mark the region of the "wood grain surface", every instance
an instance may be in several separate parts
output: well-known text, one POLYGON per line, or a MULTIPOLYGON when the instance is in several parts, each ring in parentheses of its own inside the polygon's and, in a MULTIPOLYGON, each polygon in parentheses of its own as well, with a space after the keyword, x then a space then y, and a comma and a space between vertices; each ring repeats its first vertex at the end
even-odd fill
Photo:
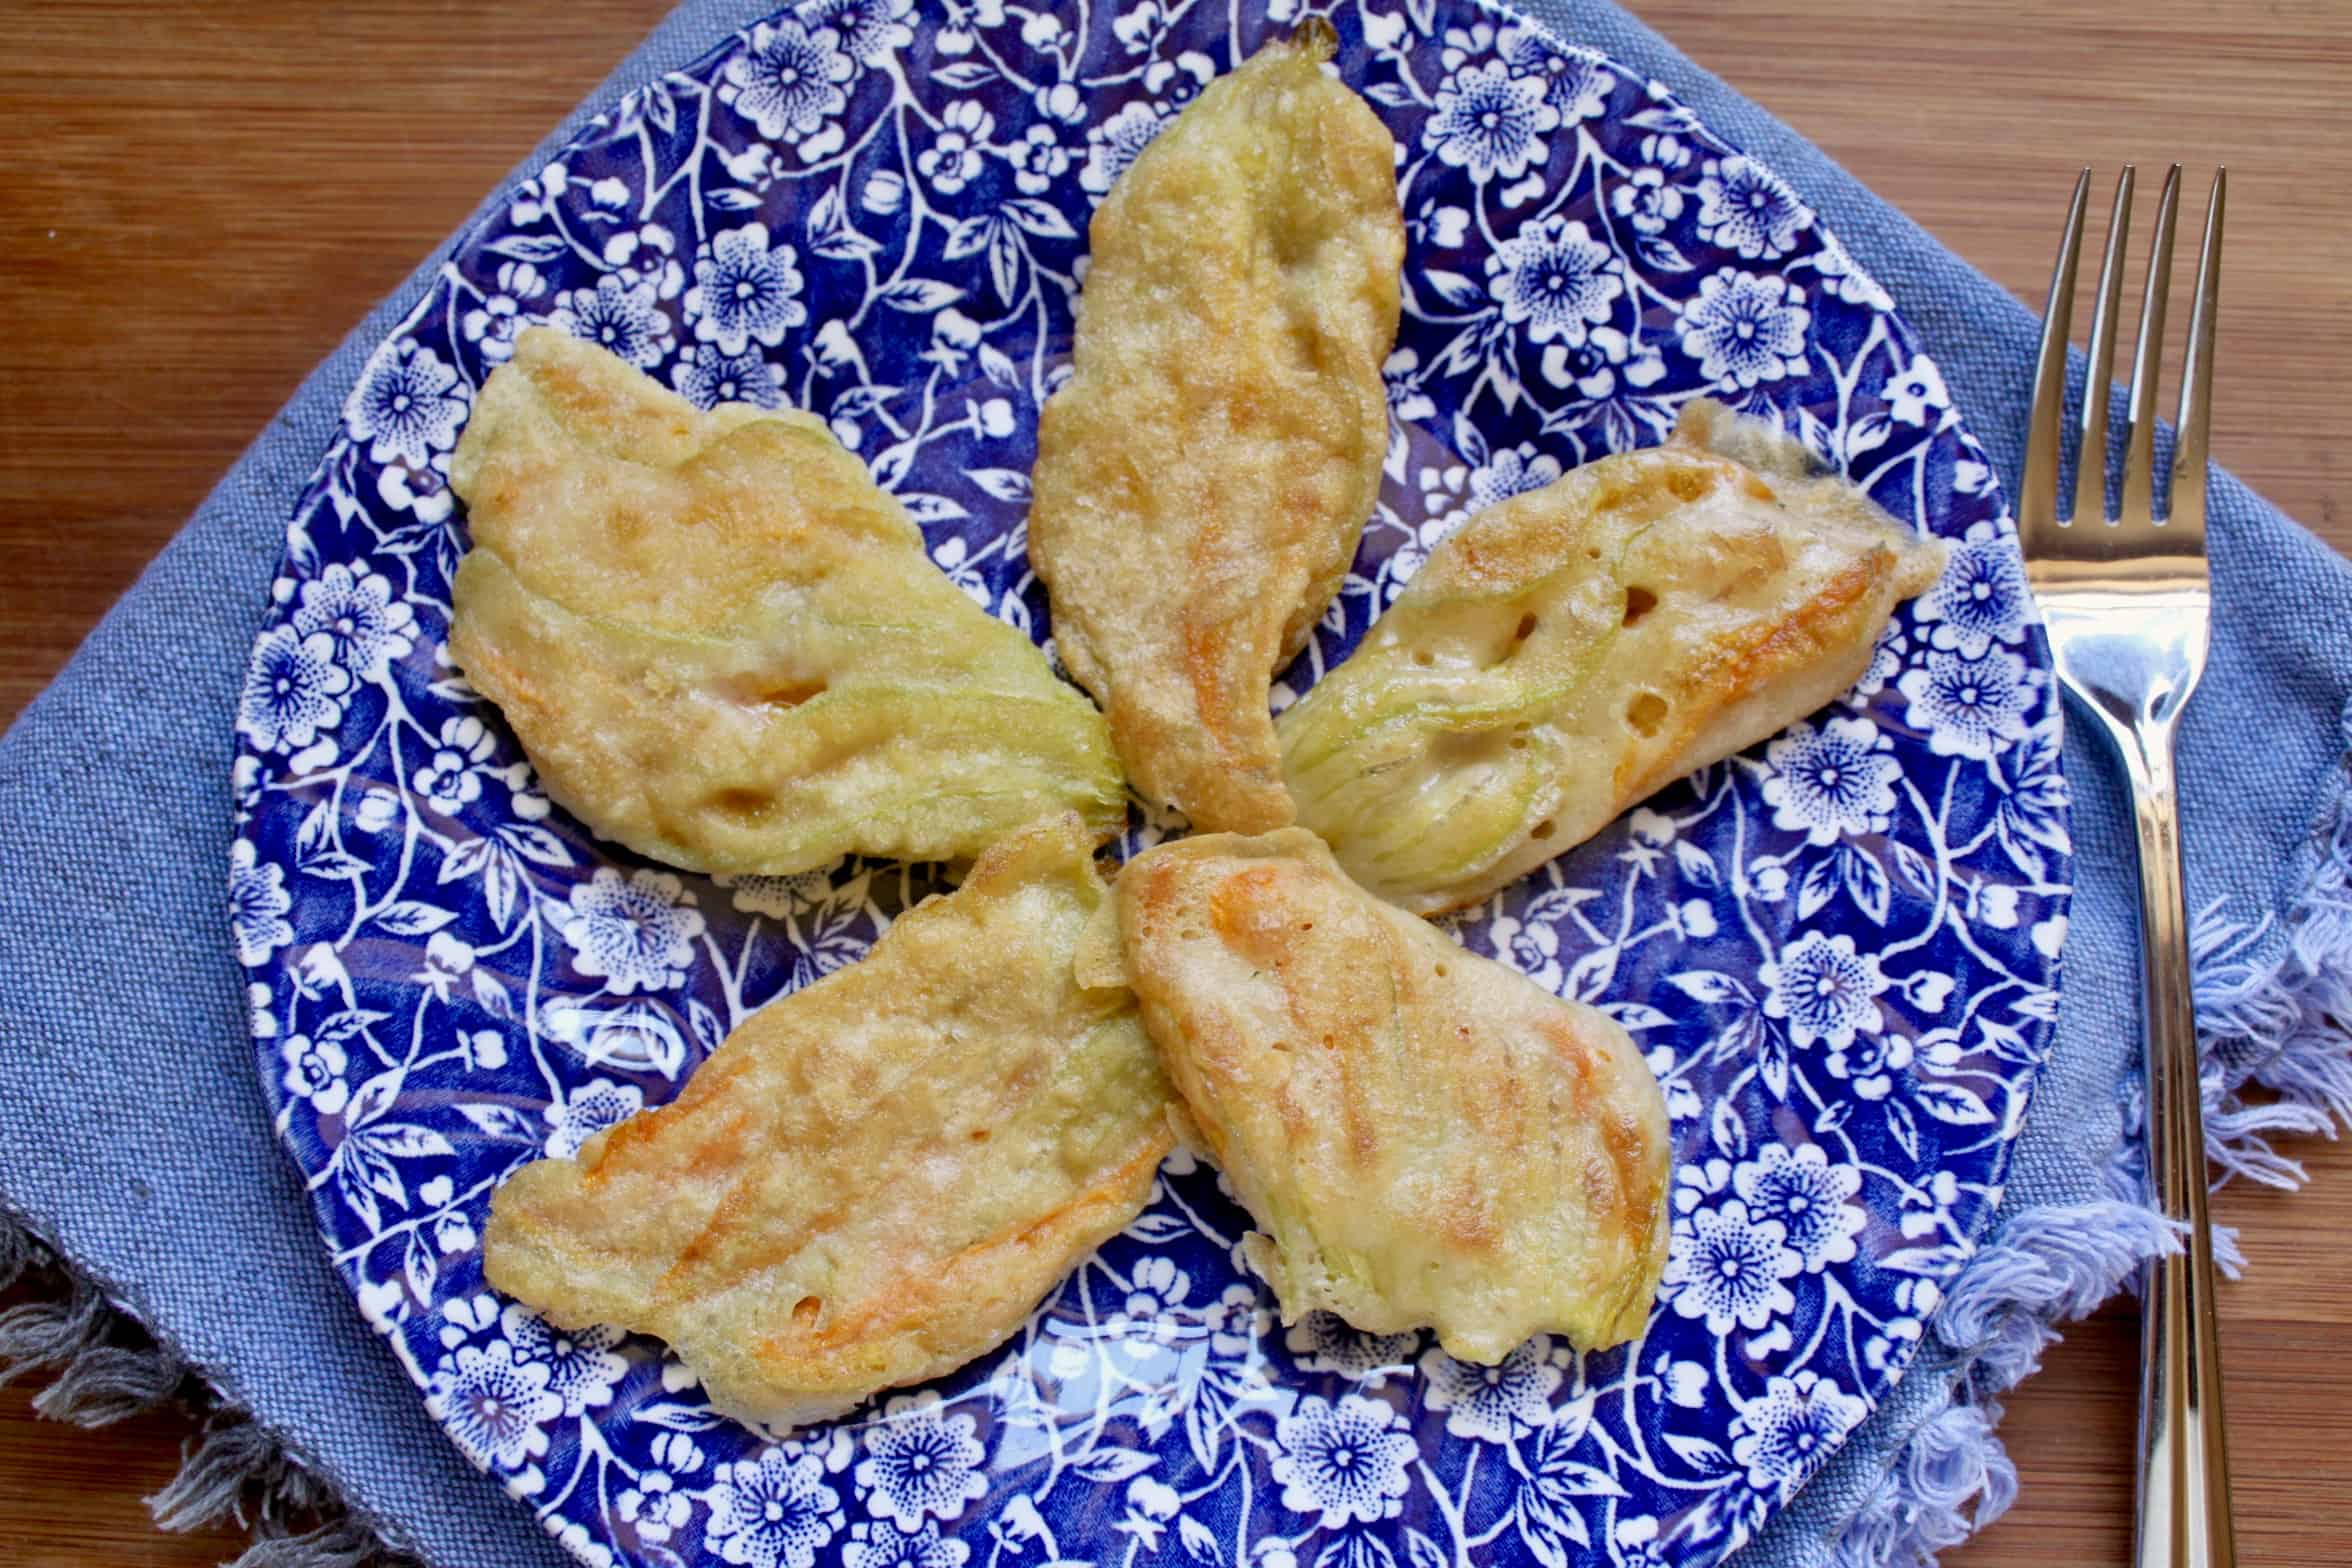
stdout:
MULTIPOLYGON (((256 0, 102 4, 0 0, 0 119, 14 127, 0 197, 0 720, 22 707, 322 355, 658 17, 651 0, 380 0, 361 8, 256 0)), ((2039 300, 2071 171, 2082 162, 2189 160, 2196 192, 2217 159, 2231 164, 2233 184, 2215 454, 2338 546, 2352 546, 2343 368, 2352 354, 2352 7, 2309 0, 2217 7, 2200 0, 1949 0, 1933 9, 1833 0, 1738 5, 1659 0, 1640 9, 1684 48, 1786 118, 1962 254, 2029 300, 2039 300)), ((2317 1568, 2352 1556, 2352 1154, 2320 1145, 2304 1194, 2228 1190, 2220 1217, 2242 1227, 2252 1274, 2223 1295, 2240 1542, 2248 1564, 2317 1568)), ((2011 1406, 2004 1432, 2024 1482, 2010 1515, 1946 1561, 1972 1568, 2120 1563, 2128 1545, 2135 1319, 2120 1305, 2076 1328, 2011 1406)), ((0 1392, 0 1558, 22 1568, 209 1564, 236 1553, 235 1532, 169 1537, 153 1532, 140 1499, 170 1476, 187 1427, 169 1411, 92 1433, 34 1419, 22 1384, 0 1392)))

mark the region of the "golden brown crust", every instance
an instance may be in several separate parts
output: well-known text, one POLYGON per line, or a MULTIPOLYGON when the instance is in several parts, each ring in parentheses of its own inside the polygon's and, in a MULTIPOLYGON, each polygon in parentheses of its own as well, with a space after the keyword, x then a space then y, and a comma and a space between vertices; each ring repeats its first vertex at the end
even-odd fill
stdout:
POLYGON ((1117 886, 1124 955, 1145 1021, 1202 1140, 1264 1233, 1246 1245, 1291 1318, 1322 1307, 1373 1333, 1433 1325, 1447 1351, 1469 1360, 1497 1362, 1532 1332, 1559 1331, 1589 1349, 1615 1344, 1640 1332, 1665 1261, 1670 1154, 1662 1096, 1630 1038, 1604 1013, 1559 999, 1352 884, 1313 834, 1292 828, 1264 836, 1203 835, 1156 847, 1128 863, 1117 886))
POLYGON ((1103 703, 1120 756, 1141 794, 1186 811, 1196 827, 1268 828, 1291 820, 1267 700, 1272 673, 1298 651, 1340 582, 1376 498, 1388 427, 1380 369, 1397 329, 1403 239, 1390 137, 1366 104, 1319 69, 1331 48, 1327 30, 1305 43, 1271 46, 1208 89, 1139 155, 1094 216, 1070 381, 1042 411, 1030 528, 1031 557, 1051 593, 1056 643, 1073 675, 1103 703))
POLYGON ((703 1379, 717 1408, 749 1419, 787 1426, 841 1412, 878 1389, 936 1377, 1001 1342, 1075 1262, 1139 1213, 1171 1139, 1166 1084, 1125 989, 1080 987, 1072 964, 1082 933, 1109 897, 1092 862, 1092 833, 1073 815, 1034 825, 982 855, 962 887, 904 914, 863 960, 752 1015, 699 1070, 675 1101, 596 1134, 573 1160, 543 1160, 514 1171, 496 1193, 484 1241, 486 1278, 569 1328, 607 1321, 666 1338, 703 1379))
POLYGON ((451 652, 474 685, 501 708, 553 797, 600 834, 675 865, 702 871, 786 873, 828 864, 851 850, 916 860, 967 858, 1027 820, 1076 808, 1103 834, 1123 817, 1123 793, 1104 721, 1018 631, 983 612, 931 564, 915 524, 812 416, 727 405, 704 415, 598 348, 534 328, 483 388, 453 461, 453 485, 468 502, 472 544, 452 584, 451 652))
POLYGON ((1894 605, 1924 589, 1942 567, 1942 546, 1913 537, 1842 480, 1811 475, 1803 450, 1776 432, 1700 399, 1666 446, 1599 460, 1480 513, 1440 544, 1360 646, 1278 722, 1287 777, 1303 823, 1324 836, 1352 875, 1375 891, 1423 914, 1473 904, 1595 832, 1629 805, 1683 774, 1765 737, 1831 700, 1861 676, 1894 605))

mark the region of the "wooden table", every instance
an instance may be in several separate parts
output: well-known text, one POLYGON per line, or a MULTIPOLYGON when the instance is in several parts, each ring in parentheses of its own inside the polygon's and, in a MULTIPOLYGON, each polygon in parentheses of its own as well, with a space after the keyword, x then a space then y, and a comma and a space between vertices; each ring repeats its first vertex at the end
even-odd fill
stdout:
MULTIPOLYGON (((28 701, 311 366, 658 17, 649 0, 391 0, 334 9, 270 0, 0 2, 0 113, 19 146, 0 189, 0 686, 0 719, 28 701)), ((2102 0, 2057 9, 2021 0, 1954 0, 1930 9, 1846 0, 1729 5, 1660 0, 1642 9, 1688 50, 1788 119, 1961 252, 2028 299, 2040 298, 2067 183, 2076 164, 2194 157, 2196 192, 2217 157, 2234 168, 2215 454, 2341 548, 2352 547, 2352 448, 2339 399, 2352 344, 2352 188, 2339 167, 2352 132, 2352 15, 2339 0, 2277 0, 2221 17, 2200 0, 2102 0)), ((2278 1568, 2343 1562, 2352 1544, 2352 1154, 2318 1147, 2306 1194, 2227 1191, 2220 1216, 2243 1227, 2253 1276, 2224 1295, 2228 1389, 2245 1560, 2278 1568)), ((2003 1432, 2023 1473, 2023 1498, 2007 1518, 1947 1560, 1977 1568, 2119 1563, 2128 1545, 2134 1317, 2119 1305, 2076 1329, 2012 1406, 2003 1432)), ((16 1565, 193 1565, 235 1554, 235 1536, 160 1537, 138 1501, 170 1475, 185 1425, 166 1414, 91 1434, 36 1421, 17 1386, 0 1393, 0 1554, 16 1565)))

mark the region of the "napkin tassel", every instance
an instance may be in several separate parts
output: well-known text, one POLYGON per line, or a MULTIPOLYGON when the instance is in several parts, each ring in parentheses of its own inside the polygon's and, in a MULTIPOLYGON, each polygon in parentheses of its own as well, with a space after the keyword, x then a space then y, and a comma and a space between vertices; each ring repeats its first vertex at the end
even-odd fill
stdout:
POLYGON ((319 1509, 329 1501, 324 1491, 263 1428, 233 1413, 216 1411, 204 1424, 194 1449, 185 1453, 174 1479, 146 1501, 160 1528, 181 1532, 201 1530, 233 1518, 244 1523, 248 1489, 260 1498, 259 1513, 272 1522, 319 1509))
MULTIPOLYGON (((2333 1136, 2337 1125, 2352 1126, 2352 768, 2338 770, 2313 830, 2311 869, 2285 916, 2286 939, 2276 959, 2262 963, 2243 956, 2271 935, 2271 921, 2234 922, 2217 903, 2202 910, 2192 929, 2194 991, 2206 1055, 2203 1090, 2208 1155, 2223 1173, 2289 1189, 2303 1184, 2302 1164, 2276 1151, 2271 1140, 2281 1136, 2333 1136), (2249 1103, 2244 1091, 2255 1085, 2277 1097, 2249 1103)), ((2342 729, 2345 752, 2352 759, 2352 706, 2346 708, 2342 729)))
MULTIPOLYGON (((36 1411, 46 1417, 88 1427, 104 1425, 148 1411, 172 1397, 184 1379, 177 1360, 154 1346, 113 1343, 118 1318, 94 1286, 76 1276, 64 1301, 25 1303, 0 1314, 0 1384, 28 1371, 55 1368, 54 1380, 32 1401, 36 1411)), ((33 1254, 20 1230, 12 1242, 2 1243, 13 1257, 13 1268, 0 1263, 0 1273, 22 1274, 33 1254)))
POLYGON ((216 1408, 172 1481, 146 1501, 160 1529, 193 1532, 232 1520, 252 1531, 253 1543, 226 1568, 394 1568, 409 1561, 390 1554, 380 1536, 356 1516, 341 1510, 330 1492, 267 1431, 236 1411, 216 1408), (314 1523, 297 1531, 297 1520, 314 1523), (249 1521, 248 1500, 254 1500, 249 1521))
MULTIPOLYGON (((53 1378, 32 1403, 40 1415, 89 1428, 108 1425, 179 1399, 193 1408, 211 1410, 173 1480, 147 1501, 160 1529, 197 1531, 232 1519, 252 1532, 252 1545, 227 1568, 398 1568, 409 1560, 390 1554, 380 1536, 358 1517, 343 1511, 331 1494, 269 1432, 219 1401, 170 1349, 149 1339, 132 1318, 114 1308, 95 1284, 74 1270, 59 1270, 65 1277, 64 1299, 23 1303, 0 1313, 0 1385, 30 1372, 53 1371, 53 1378)), ((26 1276, 58 1267, 52 1253, 4 1209, 0 1209, 0 1290, 26 1276)))

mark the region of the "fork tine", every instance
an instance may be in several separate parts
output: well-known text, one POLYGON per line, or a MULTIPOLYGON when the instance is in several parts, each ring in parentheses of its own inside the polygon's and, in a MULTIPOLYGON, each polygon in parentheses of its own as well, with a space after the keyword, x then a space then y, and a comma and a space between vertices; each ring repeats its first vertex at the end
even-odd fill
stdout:
POLYGON ((2058 524, 2057 483, 2062 436, 2061 429, 2071 311, 2091 169, 2084 167, 2078 176, 2053 273, 2035 373, 2024 470, 2016 509, 2023 546, 2029 555, 2051 548, 2058 524))
POLYGON ((2105 483, 2109 419, 2109 389, 2112 383, 2116 325, 2136 170, 2128 163, 2122 169, 2116 189, 2107 240, 2096 289, 2095 312, 2089 342, 2089 364, 2081 414, 2078 471, 2072 513, 2073 520, 2105 521, 2105 483))
POLYGON ((2171 166, 2163 188, 2151 247, 2129 402, 2130 421, 2117 522, 2140 530, 2152 526, 2152 453, 2179 185, 2181 168, 2177 163, 2171 166))
POLYGON ((2226 194, 2226 168, 2217 168, 2208 204, 2181 387, 2167 528, 2181 530, 2180 548, 2202 550, 2205 521, 2211 399, 2221 250, 2226 194))

